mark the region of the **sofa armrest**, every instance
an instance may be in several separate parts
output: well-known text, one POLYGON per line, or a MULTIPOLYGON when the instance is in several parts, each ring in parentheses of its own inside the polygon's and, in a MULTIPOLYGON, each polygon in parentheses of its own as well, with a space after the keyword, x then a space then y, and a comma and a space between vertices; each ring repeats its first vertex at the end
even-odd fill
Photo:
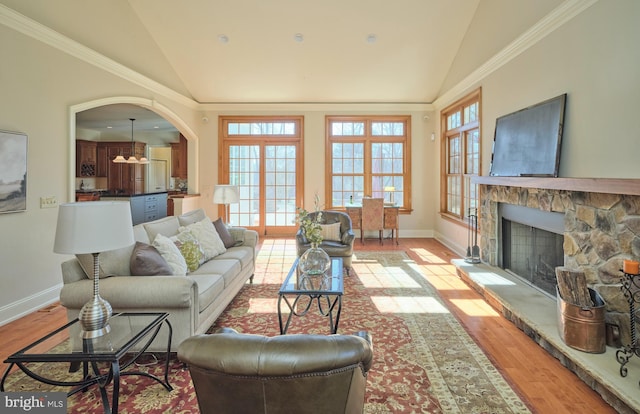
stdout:
POLYGON ((78 281, 85 280, 89 280, 86 274, 82 268, 78 259, 74 258, 66 261, 61 264, 63 280, 63 282, 65 285, 73 283, 78 281))
MULTIPOLYGON (((99 284, 100 295, 110 303, 114 309, 147 308, 181 308, 198 307, 198 290, 196 282, 191 277, 179 276, 115 276, 101 279, 99 284)), ((87 279, 64 285, 60 293, 60 303, 67 308, 80 309, 93 295, 93 280, 87 279)))
POLYGON ((247 229, 242 227, 232 227, 228 229, 236 242, 240 242, 244 245, 249 246, 256 248, 258 241, 258 234, 256 231, 247 229))

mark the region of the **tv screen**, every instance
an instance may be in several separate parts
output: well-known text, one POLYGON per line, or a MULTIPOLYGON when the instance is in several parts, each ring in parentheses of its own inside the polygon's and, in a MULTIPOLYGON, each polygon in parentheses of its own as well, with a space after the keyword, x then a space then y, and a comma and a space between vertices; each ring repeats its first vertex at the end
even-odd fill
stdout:
POLYGON ((496 123, 490 172, 490 176, 537 176, 545 176, 558 177, 560 153, 563 129, 565 105, 567 94, 559 96, 496 119, 496 123))

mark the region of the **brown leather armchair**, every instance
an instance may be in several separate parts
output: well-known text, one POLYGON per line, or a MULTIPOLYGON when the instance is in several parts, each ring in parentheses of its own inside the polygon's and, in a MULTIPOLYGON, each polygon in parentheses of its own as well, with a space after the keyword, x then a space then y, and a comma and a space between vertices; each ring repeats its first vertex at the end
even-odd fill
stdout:
POLYGON ((193 336, 182 342, 178 350, 178 358, 188 365, 196 392, 201 413, 267 413, 271 414, 286 413, 363 413, 367 374, 372 364, 373 353, 370 335, 365 332, 349 335, 308 335, 300 334, 269 337, 258 335, 237 333, 234 329, 223 328, 219 333, 193 336))
MULTIPOLYGON (((352 264, 353 246, 355 238, 352 228, 352 224, 350 216, 344 212, 334 211, 322 211, 322 224, 326 225, 329 224, 340 223, 340 240, 323 240, 319 247, 323 249, 330 257, 343 257, 343 264, 348 274, 352 264)), ((298 257, 311 247, 311 243, 306 238, 303 234, 300 228, 296 234, 296 244, 298 257)), ((316 212, 311 212, 308 216, 315 221, 316 212)))

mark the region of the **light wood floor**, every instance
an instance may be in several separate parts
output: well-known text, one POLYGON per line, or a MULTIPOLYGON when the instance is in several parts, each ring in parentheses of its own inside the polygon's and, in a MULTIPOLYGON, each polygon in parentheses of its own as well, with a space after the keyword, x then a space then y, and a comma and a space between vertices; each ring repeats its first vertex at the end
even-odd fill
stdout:
MULTIPOLYGON (((612 408, 574 374, 568 370, 511 323, 495 312, 477 293, 458 278, 453 267, 448 262, 457 256, 444 246, 433 239, 401 239, 399 247, 387 239, 382 247, 377 240, 369 239, 363 245, 356 241, 355 250, 405 250, 423 270, 429 282, 435 286, 444 301, 508 381, 529 405, 533 412, 545 414, 550 413, 616 413, 612 408)), ((66 322, 65 309, 58 305, 34 313, 9 324, 0 327, 0 360, 4 361, 6 357, 66 322)), ((272 243, 278 240, 266 238, 263 242, 272 243)), ((3 373, 7 365, 2 364, 3 373)))

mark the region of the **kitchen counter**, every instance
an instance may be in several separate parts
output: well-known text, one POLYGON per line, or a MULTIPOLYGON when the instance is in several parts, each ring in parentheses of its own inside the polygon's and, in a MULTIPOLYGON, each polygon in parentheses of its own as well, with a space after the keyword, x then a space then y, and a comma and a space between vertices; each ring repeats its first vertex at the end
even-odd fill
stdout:
POLYGON ((196 197, 200 197, 200 194, 198 193, 193 194, 178 192, 180 193, 175 193, 169 192, 168 195, 169 198, 183 198, 196 197))
POLYGON ((117 193, 111 193, 107 192, 100 194, 103 196, 101 197, 110 198, 131 198, 147 196, 152 195, 163 194, 167 194, 167 191, 161 191, 157 192, 139 193, 135 194, 117 193))

